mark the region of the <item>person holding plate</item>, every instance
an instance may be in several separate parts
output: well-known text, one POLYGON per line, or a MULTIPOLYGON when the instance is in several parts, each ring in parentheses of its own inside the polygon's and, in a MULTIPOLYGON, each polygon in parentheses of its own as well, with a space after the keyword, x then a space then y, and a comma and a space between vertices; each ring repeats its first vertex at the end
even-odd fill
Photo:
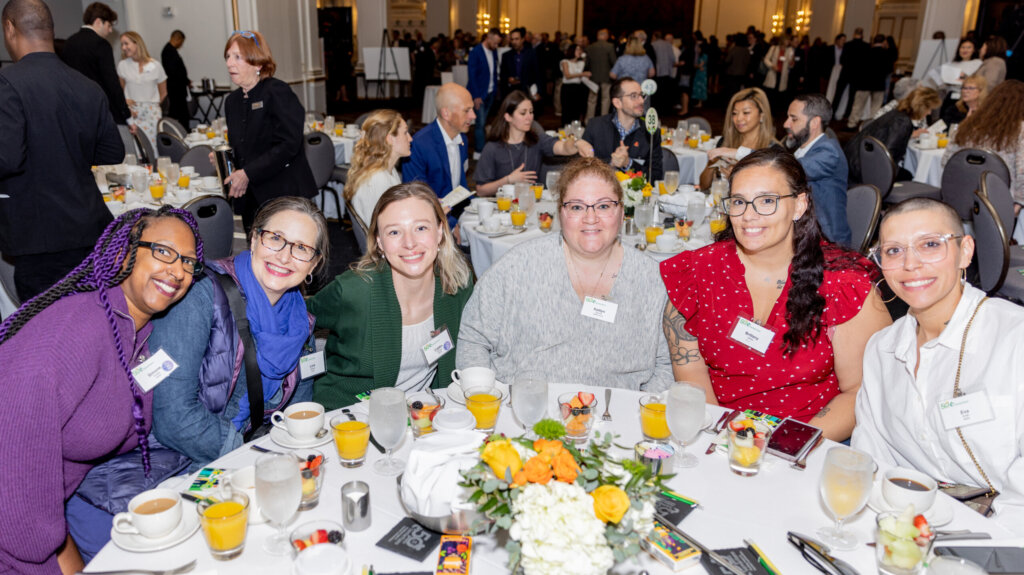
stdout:
POLYGON ((520 369, 541 366, 550 381, 584 383, 658 392, 667 388, 673 381, 666 342, 657 328, 667 299, 655 261, 634 249, 625 249, 617 239, 623 218, 623 189, 610 165, 597 158, 579 158, 566 165, 556 189, 561 233, 548 235, 518 245, 495 263, 482 277, 463 314, 456 364, 460 368, 483 366, 494 370, 499 381, 509 382, 520 369))
POLYGON ((820 427, 831 440, 847 440, 854 426, 854 402, 860 385, 863 350, 870 335, 892 322, 872 283, 876 268, 860 255, 824 240, 815 215, 809 184, 800 163, 790 153, 775 147, 751 153, 734 167, 730 179, 730 195, 722 200, 722 208, 729 216, 726 229, 718 235, 716 243, 696 251, 682 253, 660 264, 671 304, 665 308, 663 326, 672 357, 675 378, 704 386, 708 402, 732 409, 753 409, 781 417, 793 417, 820 427))
POLYGON ((326 373, 315 381, 313 399, 329 410, 357 403, 361 395, 380 387, 397 387, 408 393, 449 386, 455 363, 455 351, 460 344, 460 324, 464 307, 473 290, 472 273, 446 224, 445 213, 434 191, 423 182, 411 182, 391 187, 379 199, 370 220, 367 251, 353 266, 309 300, 310 310, 318 317, 317 326, 329 330, 326 346, 326 373))

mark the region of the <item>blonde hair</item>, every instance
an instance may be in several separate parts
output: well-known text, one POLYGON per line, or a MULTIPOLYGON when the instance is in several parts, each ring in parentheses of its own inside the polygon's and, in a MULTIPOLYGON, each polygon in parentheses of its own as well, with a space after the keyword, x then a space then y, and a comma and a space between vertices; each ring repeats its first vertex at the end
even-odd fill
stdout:
POLYGON ((927 116, 932 110, 942 103, 937 91, 931 88, 920 86, 912 91, 898 102, 897 110, 906 114, 913 120, 919 120, 927 116))
POLYGON ((373 112, 365 120, 362 126, 363 135, 355 145, 349 175, 344 191, 344 196, 347 201, 351 201, 361 186, 376 172, 387 169, 392 152, 392 148, 385 138, 389 135, 396 136, 404 120, 398 112, 388 109, 381 109, 373 112))
MULTIPOLYGON (((962 83, 962 86, 970 83, 976 87, 977 87, 979 92, 976 107, 980 106, 984 101, 988 94, 988 83, 986 78, 982 75, 973 74, 965 78, 962 83)), ((962 97, 955 104, 956 108, 962 113, 966 113, 968 109, 962 97)))
MULTIPOLYGON (((150 55, 143 39, 136 31, 127 31, 121 34, 122 38, 126 37, 138 47, 138 57, 136 61, 147 63, 153 59, 150 55)), ((127 58, 122 51, 122 59, 127 59, 127 58)))
POLYGON ((745 89, 738 92, 731 98, 727 107, 723 131, 722 147, 737 148, 742 144, 743 136, 735 127, 732 120, 732 114, 735 106, 744 101, 752 101, 761 114, 756 149, 761 149, 770 146, 774 140, 775 130, 773 124, 769 101, 764 91, 757 87, 745 89))
POLYGON ((635 37, 629 39, 626 46, 625 54, 630 55, 642 56, 646 55, 646 53, 642 40, 635 37))
POLYGON ((435 192, 426 184, 417 181, 397 185, 390 188, 381 196, 372 214, 367 235, 368 244, 366 253, 350 267, 363 278, 368 279, 370 273, 383 270, 388 260, 377 245, 369 245, 369 241, 376 243, 379 234, 378 223, 380 214, 391 204, 405 199, 414 198, 425 201, 433 208, 437 224, 442 231, 442 235, 434 265, 434 275, 440 279, 443 292, 453 296, 459 289, 468 285, 471 279, 471 271, 465 257, 455 244, 452 234, 447 224, 447 219, 435 192))

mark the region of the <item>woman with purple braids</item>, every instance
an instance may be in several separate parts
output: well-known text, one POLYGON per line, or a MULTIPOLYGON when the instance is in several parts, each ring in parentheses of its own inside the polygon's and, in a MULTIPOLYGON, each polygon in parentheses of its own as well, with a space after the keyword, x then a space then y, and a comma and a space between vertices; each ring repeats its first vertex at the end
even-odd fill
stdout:
POLYGON ((167 207, 157 210, 139 209, 124 214, 109 225, 86 260, 53 287, 29 301, 0 325, 0 361, 4 398, 0 410, 0 572, 60 574, 67 560, 80 560, 66 528, 65 504, 93 466, 141 446, 144 468, 150 472, 147 436, 151 420, 150 380, 137 381, 131 371, 151 357, 147 344, 151 318, 183 297, 202 266, 202 246, 194 219, 187 212, 167 207))

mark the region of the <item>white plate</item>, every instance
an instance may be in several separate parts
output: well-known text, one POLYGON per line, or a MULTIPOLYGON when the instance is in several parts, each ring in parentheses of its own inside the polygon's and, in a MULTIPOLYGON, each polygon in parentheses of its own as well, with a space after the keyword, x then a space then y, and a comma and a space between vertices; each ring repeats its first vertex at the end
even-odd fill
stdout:
MULTIPOLYGON (((948 498, 944 497, 940 494, 937 494, 932 507, 927 510, 923 514, 932 527, 937 527, 945 525, 951 522, 953 518, 953 509, 952 504, 948 498)), ((878 513, 897 511, 884 498, 881 491, 881 485, 880 481, 876 481, 873 485, 870 497, 867 504, 869 508, 878 513)))
POLYGON ((504 235, 512 233, 513 229, 511 225, 501 225, 498 230, 494 231, 486 231, 481 224, 475 227, 476 232, 487 237, 492 237, 504 235))
MULTIPOLYGON (((446 388, 446 392, 449 398, 454 402, 460 405, 465 405, 465 396, 460 384, 454 381, 446 388)), ((498 391, 501 393, 503 402, 506 397, 506 391, 497 386, 498 391)), ((499 384, 500 382, 495 381, 495 384, 499 384)))
MULTIPOLYGON (((329 431, 324 437, 318 439, 300 440, 293 437, 286 430, 273 426, 270 432, 270 436, 272 441, 282 447, 290 449, 299 449, 315 447, 329 443, 334 439, 329 431)), ((324 429, 328 429, 325 425, 324 429)))
POLYGON ((682 252, 685 248, 685 244, 683 241, 677 240, 673 249, 667 250, 662 250, 658 248, 656 243, 648 244, 647 250, 653 253, 664 254, 677 254, 682 252))
POLYGON ((115 545, 129 552, 155 552, 176 546, 190 538, 199 529, 199 519, 193 505, 186 505, 182 510, 182 520, 172 532, 160 538, 151 539, 135 534, 127 534, 111 529, 111 539, 115 545))

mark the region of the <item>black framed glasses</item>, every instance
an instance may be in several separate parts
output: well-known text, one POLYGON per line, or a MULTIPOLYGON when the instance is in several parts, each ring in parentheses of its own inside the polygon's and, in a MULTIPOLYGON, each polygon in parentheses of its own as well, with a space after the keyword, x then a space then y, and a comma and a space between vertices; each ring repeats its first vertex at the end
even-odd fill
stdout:
POLYGON ((760 215, 765 216, 769 216, 775 214, 778 208, 779 200, 783 199, 797 197, 797 193, 785 195, 771 194, 760 195, 751 200, 747 200, 739 196, 730 196, 723 198, 720 202, 722 210, 728 215, 734 217, 740 216, 744 214, 748 206, 753 206, 755 212, 760 215))
POLYGON ((567 217, 572 218, 582 218, 591 208, 600 217, 611 217, 615 212, 616 208, 620 205, 620 201, 610 200, 603 200, 593 204, 587 204, 581 201, 571 201, 562 203, 562 208, 565 209, 567 217))
POLYGON ((237 35, 249 39, 253 40, 259 47, 259 41, 255 34, 251 31, 235 30, 231 35, 237 35))
POLYGON ((196 258, 182 255, 174 249, 159 243, 144 241, 139 241, 138 246, 150 249, 154 258, 164 263, 171 264, 180 259, 184 270, 191 275, 195 275, 201 273, 204 268, 204 264, 196 258))
POLYGON ((289 242, 279 233, 262 229, 255 230, 259 234, 260 242, 263 246, 273 251, 280 251, 290 245, 290 252, 292 257, 299 261, 306 262, 310 262, 320 253, 319 249, 297 242, 289 242))
POLYGON ((928 234, 919 236, 911 240, 910 245, 905 245, 894 242, 888 242, 874 248, 869 253, 870 257, 881 269, 886 270, 898 269, 904 266, 908 252, 912 249, 921 264, 935 263, 944 260, 949 252, 948 241, 963 238, 963 235, 947 233, 948 234, 928 234))

